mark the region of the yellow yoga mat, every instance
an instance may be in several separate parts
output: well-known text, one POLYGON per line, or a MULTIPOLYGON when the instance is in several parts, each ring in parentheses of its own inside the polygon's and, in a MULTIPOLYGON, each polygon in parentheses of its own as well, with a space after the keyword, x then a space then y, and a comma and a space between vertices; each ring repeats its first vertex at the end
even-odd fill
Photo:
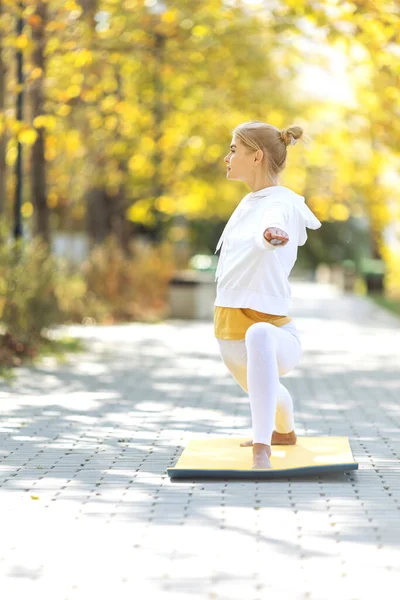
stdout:
POLYGON ((240 444, 248 439, 228 437, 224 438, 209 438, 189 441, 186 447, 175 465, 167 468, 167 473, 170 478, 191 478, 195 477, 220 478, 264 479, 282 476, 313 475, 336 472, 341 472, 358 469, 358 464, 354 459, 348 437, 297 437, 296 445, 272 445, 271 464, 273 469, 252 469, 253 455, 252 447, 241 447, 240 444))

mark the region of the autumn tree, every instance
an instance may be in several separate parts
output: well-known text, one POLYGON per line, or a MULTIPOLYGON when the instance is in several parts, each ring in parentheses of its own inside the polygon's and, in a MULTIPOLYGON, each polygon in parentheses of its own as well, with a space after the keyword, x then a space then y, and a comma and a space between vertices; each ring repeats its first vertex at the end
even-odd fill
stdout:
MULTIPOLYGON (((282 182, 303 194, 320 219, 341 226, 353 218, 367 218, 370 226, 370 248, 373 256, 383 256, 390 269, 390 289, 400 288, 400 273, 396 274, 397 254, 385 241, 385 230, 398 217, 399 203, 389 176, 398 167, 400 141, 398 56, 399 52, 399 6, 387 0, 378 3, 368 0, 304 3, 292 0, 269 3, 226 2, 219 0, 157 2, 151 5, 141 0, 29 0, 24 8, 25 30, 19 40, 13 34, 17 11, 12 0, 0 0, 3 11, 0 24, 8 47, 0 50, 0 135, 6 136, 7 165, 14 164, 17 140, 32 148, 31 164, 24 167, 31 173, 33 186, 25 191, 23 214, 28 223, 31 218, 41 231, 54 228, 80 230, 86 227, 94 243, 100 243, 114 231, 125 248, 136 232, 145 232, 154 243, 166 237, 175 241, 188 234, 179 225, 180 219, 214 222, 226 219, 247 187, 226 182, 223 158, 227 151, 233 127, 244 120, 263 120, 282 128, 298 122, 312 138, 308 147, 290 149, 290 167, 283 173, 282 182), (354 105, 337 104, 328 97, 310 100, 301 93, 301 68, 312 63, 324 69, 324 58, 303 49, 312 38, 346 56, 355 98, 354 105), (26 70, 27 109, 25 123, 17 124, 11 109, 16 90, 12 62, 12 48, 23 48, 26 70), (4 72, 8 69, 8 77, 4 88, 4 72)), ((0 190, 3 177, 0 146, 0 190)))
POLYGON ((5 206, 6 184, 6 134, 4 125, 4 121, 6 86, 6 79, 7 69, 6 62, 4 58, 4 47, 3 42, 5 29, 4 24, 5 6, 3 0, 0 0, 0 214, 3 213, 5 206))
POLYGON ((35 223, 34 234, 42 237, 46 242, 50 243, 49 211, 47 203, 47 188, 46 184, 47 172, 45 153, 45 130, 39 119, 45 114, 45 102, 44 83, 46 79, 45 51, 46 47, 46 28, 48 21, 48 12, 47 1, 39 1, 34 5, 34 10, 28 21, 31 31, 32 43, 31 77, 30 92, 31 120, 36 131, 36 138, 32 148, 31 163, 32 195, 32 203, 34 207, 34 213, 35 223))

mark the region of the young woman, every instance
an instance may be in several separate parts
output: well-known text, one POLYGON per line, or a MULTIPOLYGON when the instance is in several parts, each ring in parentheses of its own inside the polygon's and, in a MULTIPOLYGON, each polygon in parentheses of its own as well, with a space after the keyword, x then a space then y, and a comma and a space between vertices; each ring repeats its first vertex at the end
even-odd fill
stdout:
POLYGON ((261 121, 252 121, 241 124, 234 129, 230 150, 224 159, 227 164, 227 179, 244 181, 253 190, 241 200, 228 221, 217 245, 216 252, 222 246, 216 274, 217 288, 214 317, 214 330, 223 362, 239 385, 249 394, 252 422, 253 439, 240 445, 253 447, 253 469, 270 469, 271 444, 296 444, 292 396, 279 380, 299 363, 302 353, 300 337, 292 318, 288 316, 291 294, 288 278, 297 257, 297 248, 305 243, 307 238, 306 227, 313 229, 321 228, 321 223, 307 206, 304 198, 288 188, 278 184, 278 175, 286 166, 287 146, 295 143, 303 134, 302 127, 294 126, 282 130, 261 121))

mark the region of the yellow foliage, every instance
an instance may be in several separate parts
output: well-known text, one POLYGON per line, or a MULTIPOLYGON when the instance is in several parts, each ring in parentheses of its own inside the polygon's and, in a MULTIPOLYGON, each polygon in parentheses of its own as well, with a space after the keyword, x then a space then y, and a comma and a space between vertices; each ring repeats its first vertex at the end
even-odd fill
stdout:
POLYGON ((61 104, 57 111, 57 114, 62 117, 68 116, 71 112, 71 106, 70 106, 66 104, 61 104))
POLYGON ((287 119, 287 115, 282 111, 278 109, 272 109, 268 111, 266 118, 268 123, 273 123, 276 127, 281 128, 289 126, 286 123, 287 119))
POLYGON ((53 161, 56 157, 57 156, 57 152, 55 147, 47 147, 46 145, 45 152, 45 160, 49 162, 53 161))
POLYGON ((7 148, 6 155, 6 163, 9 167, 14 165, 17 158, 17 155, 18 151, 16 146, 14 143, 10 143, 7 148))
POLYGON ((196 150, 204 147, 204 140, 199 136, 192 136, 188 139, 187 146, 190 148, 192 148, 196 150))
POLYGON ((147 135, 143 135, 141 138, 140 142, 141 146, 141 150, 146 153, 149 153, 155 150, 155 143, 154 139, 147 135))
POLYGON ((295 190, 300 190, 304 189, 306 182, 307 177, 307 173, 305 169, 294 165, 286 172, 284 172, 282 180, 282 185, 286 185, 291 188, 295 190), (283 180, 287 181, 287 184, 283 183, 283 180))
POLYGON ((73 84, 67 88, 67 92, 66 92, 68 97, 71 98, 79 96, 81 91, 81 86, 76 84, 73 84))
POLYGON ((21 207, 21 213, 24 218, 28 218, 32 216, 33 212, 33 206, 31 202, 24 202, 21 207))
MULTIPOLYGON (((51 21, 47 23, 46 30, 47 32, 52 33, 62 31, 64 31, 66 26, 64 21, 51 21)), ((46 49, 46 54, 49 54, 48 47, 46 49)))
MULTIPOLYGON (((124 103, 124 110, 122 111, 116 111, 122 113, 125 122, 131 122, 135 123, 139 121, 139 120, 142 121, 143 117, 140 112, 140 108, 131 104, 124 103)), ((120 106, 121 103, 119 103, 115 106, 120 106)))
POLYGON ((178 10, 174 9, 170 9, 166 11, 166 12, 162 14, 161 18, 163 22, 168 23, 173 23, 177 21, 179 13, 178 10))
POLYGON ((170 196, 164 195, 157 197, 155 204, 157 209, 167 214, 172 214, 177 212, 178 207, 176 199, 170 196))
POLYGON ((81 141, 80 132, 77 130, 71 130, 66 133, 65 141, 65 145, 67 153, 70 157, 76 156, 79 149, 81 145, 81 141))
POLYGON ((72 75, 71 80, 70 80, 72 84, 76 84, 81 86, 83 84, 84 80, 85 79, 83 74, 81 73, 74 73, 76 74, 72 75))
POLYGON ((37 67, 35 68, 33 68, 30 75, 30 78, 33 80, 37 79, 41 77, 43 73, 43 71, 41 68, 37 67))
POLYGON ((103 119, 102 116, 97 113, 92 113, 90 117, 90 125, 92 129, 96 129, 101 127, 103 123, 103 119))
POLYGON ((154 223, 154 218, 150 211, 151 205, 153 198, 147 198, 135 202, 126 212, 126 217, 129 221, 140 223, 147 226, 152 226, 154 223))
POLYGON ((55 98, 60 102, 67 102, 71 99, 66 90, 55 90, 57 91, 53 92, 55 98))
POLYGON ((338 221, 347 221, 350 215, 348 207, 346 205, 338 203, 334 203, 336 204, 331 205, 330 212, 330 217, 338 221))
MULTIPOLYGON (((224 148, 219 144, 209 144, 211 145, 207 146, 205 151, 204 156, 205 159, 210 161, 211 162, 216 159, 220 157, 221 157, 222 160, 225 155, 223 155, 224 148)), ((228 152, 227 150, 225 154, 229 153, 228 152)))
POLYGON ((17 136, 24 128, 24 124, 21 122, 14 119, 8 121, 8 126, 10 130, 13 134, 17 136))
POLYGON ((125 156, 128 148, 126 141, 121 140, 117 142, 115 142, 112 146, 112 147, 115 153, 121 155, 125 156))
POLYGON ((137 8, 138 2, 138 0, 124 0, 124 8, 127 10, 132 10, 136 8, 137 8))
POLYGON ((15 47, 18 49, 22 50, 26 48, 28 46, 29 40, 26 34, 22 34, 18 36, 15 41, 15 47))
POLYGON ((385 260, 387 271, 385 277, 385 286, 386 294, 388 298, 396 299, 400 299, 400 251, 393 249, 394 250, 385 247, 381 253, 385 260))
POLYGON ((354 286, 354 291, 357 295, 364 296, 368 293, 368 290, 367 285, 364 278, 362 277, 357 277, 354 286))
POLYGON ((154 174, 155 170, 155 165, 153 165, 147 157, 142 154, 134 154, 128 162, 128 169, 134 173, 139 175, 142 177, 150 177, 154 174))
POLYGON ((121 54, 118 52, 112 52, 108 57, 108 61, 112 64, 117 64, 121 62, 121 54))
POLYGON ((194 52, 190 52, 188 56, 188 60, 192 62, 192 63, 199 64, 204 62, 205 58, 203 54, 201 52, 193 51, 194 52))
MULTIPOLYGON (((210 2, 188 13, 183 3, 170 3, 158 14, 150 14, 153 0, 101 0, 97 10, 109 11, 109 25, 91 30, 90 16, 80 19, 82 0, 47 1, 60 7, 60 14, 50 12, 46 30, 45 110, 56 116, 41 115, 34 120, 33 128, 46 128, 46 160, 58 159, 49 166, 49 182, 62 195, 68 188, 75 159, 87 151, 89 164, 99 158, 104 166, 95 173, 104 189, 117 190, 123 185, 134 187, 136 194, 151 195, 155 173, 166 187, 163 196, 138 201, 126 211, 132 221, 150 223, 152 202, 166 217, 180 211, 191 218, 229 215, 242 191, 247 192, 245 185, 226 181, 224 159, 229 149, 231 129, 238 123, 253 119, 265 120, 280 128, 295 124, 304 125, 306 135, 312 134, 312 144, 289 149, 287 168, 281 175, 281 183, 305 195, 307 202, 321 220, 345 221, 357 213, 368 216, 373 227, 370 235, 378 239, 389 214, 385 201, 393 197, 396 218, 398 180, 390 190, 382 182, 390 157, 398 153, 400 139, 398 67, 398 17, 374 2, 363 2, 363 10, 354 12, 352 3, 329 0, 305 8, 298 0, 286 0, 277 6, 278 23, 271 15, 263 15, 261 28, 258 9, 246 11, 245 2, 210 2), (296 94, 297 84, 302 85, 301 66, 318 65, 340 85, 344 71, 358 103, 351 107, 336 101, 324 85, 325 77, 314 81, 320 100, 315 100, 296 94), (323 51, 309 54, 301 42, 303 38, 321 40, 322 29, 327 31, 323 51), (164 36, 165 45, 161 56, 155 52, 156 32, 164 36), (307 33, 296 23, 303 14, 313 25, 307 33), (342 34, 338 22, 355 27, 353 35, 342 34), (128 174, 120 166, 120 161, 128 161, 128 174), (87 104, 71 101, 80 95, 87 104), (155 108, 165 109, 158 116, 155 108)), ((7 147, 7 164, 15 163, 17 139, 34 140, 30 123, 19 124, 12 118, 4 125, 11 138, 7 147)), ((27 33, 16 39, 11 19, 4 27, 11 46, 31 49, 35 42, 28 36, 33 20, 27 22, 27 33)), ((94 181, 86 181, 87 166, 83 160, 74 171, 73 192, 76 196, 94 181)), ((29 76, 33 83, 45 74, 34 65, 29 76)), ((27 14, 35 18, 36 0, 27 0, 27 14)), ((18 89, 11 69, 11 96, 18 89)), ((170 234, 179 240, 179 227, 170 234)), ((398 165, 392 165, 394 173, 399 174, 398 165)))
POLYGON ((57 147, 58 137, 52 134, 50 134, 46 136, 46 146, 49 148, 55 149, 57 147))
POLYGON ((112 131, 116 129, 118 125, 118 120, 116 116, 115 115, 111 115, 105 118, 104 124, 107 130, 112 131))
POLYGON ((115 106, 115 112, 116 112, 120 114, 125 114, 125 110, 126 111, 128 106, 126 102, 122 101, 119 101, 115 106))
POLYGON ((209 28, 203 25, 196 25, 196 26, 192 28, 192 35, 199 38, 202 38, 208 35, 210 32, 209 28))
POLYGON ((209 188, 207 184, 195 181, 183 196, 178 198, 177 200, 180 212, 186 216, 190 216, 194 218, 200 216, 205 212, 208 200, 209 192, 209 188))
MULTIPOLYGON (((133 30, 131 35, 132 39, 132 43, 142 44, 146 43, 147 39, 147 35, 146 31, 138 29, 134 29, 136 30, 133 30)), ((138 67, 140 66, 139 64, 138 67)))
POLYGON ((37 129, 42 128, 44 128, 50 131, 55 131, 57 122, 55 117, 51 115, 41 115, 37 117, 36 117, 33 122, 33 126, 37 129))
POLYGON ((83 91, 81 96, 84 101, 89 103, 93 103, 96 102, 100 94, 100 90, 94 89, 92 90, 85 90, 83 91))
POLYGON ((321 196, 312 196, 307 199, 307 203, 320 221, 324 221, 328 220, 330 213, 330 206, 331 200, 329 197, 320 195, 321 196))
POLYGON ((46 54, 50 55, 52 54, 60 47, 61 43, 60 38, 59 40, 57 36, 51 36, 47 43, 46 54))
POLYGON ((118 101, 118 98, 114 95, 109 95, 101 102, 100 107, 102 111, 108 112, 114 110, 116 105, 118 101))
POLYGON ((125 136, 129 138, 133 135, 134 131, 134 125, 125 121, 121 121, 123 122, 120 125, 120 129, 121 135, 125 136))
POLYGON ((64 0, 64 9, 67 11, 79 11, 79 13, 81 12, 81 8, 78 3, 74 0, 64 0))
MULTIPOLYGON (((117 91, 118 89, 118 85, 117 80, 113 77, 107 76, 104 80, 102 85, 103 89, 103 91, 107 93, 108 94, 112 94, 112 93, 117 91)), ((115 102, 113 106, 113 108, 114 108, 117 101, 118 101, 118 97, 115 97, 115 102)))
POLYGON ((18 140, 21 144, 30 146, 34 144, 37 138, 37 131, 33 129, 23 129, 18 135, 18 140))
POLYGON ((190 157, 186 156, 180 162, 177 168, 177 172, 178 176, 182 176, 190 172, 191 172, 195 165, 196 164, 194 159, 190 157))
POLYGON ((56 207, 58 203, 58 197, 56 193, 54 192, 50 192, 47 197, 47 206, 52 209, 56 207))
POLYGON ((92 54, 89 50, 85 49, 81 49, 76 53, 75 58, 75 63, 77 67, 82 67, 89 64, 92 64, 93 60, 92 54))

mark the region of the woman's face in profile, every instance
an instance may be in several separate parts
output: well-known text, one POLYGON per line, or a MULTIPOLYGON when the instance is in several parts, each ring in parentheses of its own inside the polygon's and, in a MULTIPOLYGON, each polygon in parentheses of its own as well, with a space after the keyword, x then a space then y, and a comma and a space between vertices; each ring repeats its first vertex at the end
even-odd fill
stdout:
POLYGON ((247 148, 238 139, 233 136, 230 146, 230 152, 223 158, 227 165, 227 172, 226 174, 227 178, 247 182, 252 169, 254 166, 253 152, 249 152, 247 148))

